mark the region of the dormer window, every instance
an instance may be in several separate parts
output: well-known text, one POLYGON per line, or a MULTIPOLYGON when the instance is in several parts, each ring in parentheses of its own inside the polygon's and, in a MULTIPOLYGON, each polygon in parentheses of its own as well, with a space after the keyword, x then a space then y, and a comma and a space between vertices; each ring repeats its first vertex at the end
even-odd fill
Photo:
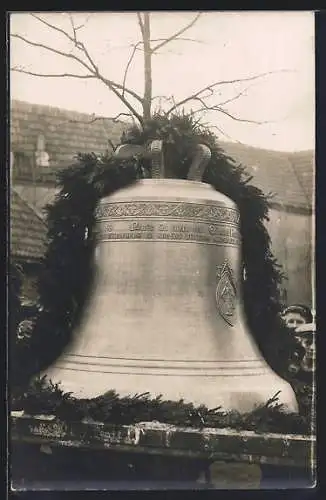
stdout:
POLYGON ((35 153, 36 163, 37 166, 46 167, 50 166, 49 165, 49 156, 45 149, 45 138, 43 134, 38 135, 37 144, 37 148, 35 153))

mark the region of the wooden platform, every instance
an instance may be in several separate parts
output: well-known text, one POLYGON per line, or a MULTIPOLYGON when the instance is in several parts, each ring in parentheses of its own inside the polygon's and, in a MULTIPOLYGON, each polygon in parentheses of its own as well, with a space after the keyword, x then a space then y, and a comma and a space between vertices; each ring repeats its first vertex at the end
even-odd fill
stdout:
POLYGON ((195 485, 199 487, 230 487, 225 483, 226 471, 233 470, 232 480, 235 488, 265 487, 266 480, 279 482, 280 487, 294 487, 302 481, 304 487, 312 487, 314 480, 316 438, 312 436, 273 434, 259 434, 249 431, 238 431, 231 429, 198 429, 178 427, 157 422, 143 422, 132 425, 115 425, 96 422, 65 422, 54 416, 30 416, 20 412, 11 412, 11 439, 13 452, 12 469, 12 484, 15 489, 28 488, 28 483, 35 488, 54 488, 60 485, 65 489, 77 484, 79 489, 83 489, 82 485, 85 481, 97 488, 105 481, 108 489, 123 481, 139 484, 163 481, 164 485, 170 484, 195 485), (246 477, 252 473, 255 478, 246 482, 246 477), (238 471, 239 481, 233 471, 238 471), (31 465, 32 456, 36 462, 31 465))

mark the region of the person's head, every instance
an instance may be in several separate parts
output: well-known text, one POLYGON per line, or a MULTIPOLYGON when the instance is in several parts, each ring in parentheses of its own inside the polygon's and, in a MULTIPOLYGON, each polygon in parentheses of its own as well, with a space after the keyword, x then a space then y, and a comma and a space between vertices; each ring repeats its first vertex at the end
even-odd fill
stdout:
POLYGON ((311 310, 306 306, 297 304, 299 305, 292 305, 284 309, 282 313, 282 317, 287 327, 293 330, 304 324, 308 323, 312 323, 313 319, 311 310))

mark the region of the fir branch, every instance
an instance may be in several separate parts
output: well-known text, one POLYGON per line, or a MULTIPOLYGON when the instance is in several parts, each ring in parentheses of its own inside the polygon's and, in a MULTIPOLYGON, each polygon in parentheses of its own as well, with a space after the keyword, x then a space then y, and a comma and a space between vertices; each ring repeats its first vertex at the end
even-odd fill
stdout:
MULTIPOLYGON (((31 339, 18 350, 15 359, 15 374, 17 384, 27 383, 30 378, 46 368, 55 361, 72 338, 74 328, 78 325, 85 303, 91 292, 93 275, 92 262, 94 239, 94 218, 95 208, 101 197, 107 196, 138 178, 150 175, 150 165, 145 157, 131 158, 128 162, 93 154, 77 156, 76 164, 60 173, 58 179, 60 190, 53 204, 48 207, 48 246, 39 280, 39 292, 42 311, 37 315, 31 339), (88 236, 85 240, 86 229, 88 236)), ((164 114, 157 114, 146 125, 144 131, 134 126, 125 136, 124 143, 145 145, 153 139, 163 139, 166 173, 173 178, 186 178, 192 161, 192 154, 199 142, 210 146, 212 156, 204 174, 203 181, 210 184, 217 190, 232 199, 240 209, 243 264, 246 270, 246 278, 243 282, 244 307, 249 327, 259 347, 274 370, 284 377, 288 376, 289 359, 299 349, 293 336, 282 326, 279 314, 282 306, 280 301, 279 286, 282 280, 282 272, 271 251, 270 238, 264 223, 268 215, 269 200, 262 192, 250 183, 244 167, 231 163, 219 146, 213 133, 189 115, 181 113, 168 117, 164 114)))
POLYGON ((45 376, 34 379, 24 393, 17 394, 12 400, 12 409, 21 410, 30 415, 53 414, 67 422, 84 420, 124 425, 130 425, 135 423, 156 421, 162 423, 199 428, 229 428, 240 431, 244 430, 259 433, 270 432, 292 434, 304 434, 309 435, 311 431, 311 421, 313 417, 311 413, 311 392, 309 386, 300 386, 302 401, 304 396, 310 401, 300 415, 293 413, 286 413, 278 401, 278 394, 274 395, 270 400, 249 412, 242 414, 236 411, 224 411, 221 407, 210 409, 203 405, 197 407, 190 403, 186 403, 182 400, 176 401, 165 400, 160 396, 152 398, 149 393, 131 395, 127 397, 122 397, 113 390, 109 390, 101 396, 91 399, 77 399, 70 393, 66 393, 61 389, 60 384, 55 384, 45 376))

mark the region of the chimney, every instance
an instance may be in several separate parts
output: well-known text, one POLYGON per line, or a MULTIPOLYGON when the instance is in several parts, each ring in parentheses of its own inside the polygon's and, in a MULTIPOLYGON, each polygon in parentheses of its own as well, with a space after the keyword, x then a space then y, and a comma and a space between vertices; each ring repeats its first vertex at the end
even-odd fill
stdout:
POLYGON ((45 150, 45 138, 43 134, 38 135, 37 144, 37 148, 35 153, 36 161, 36 165, 42 167, 48 167, 49 165, 49 156, 47 152, 45 150))

